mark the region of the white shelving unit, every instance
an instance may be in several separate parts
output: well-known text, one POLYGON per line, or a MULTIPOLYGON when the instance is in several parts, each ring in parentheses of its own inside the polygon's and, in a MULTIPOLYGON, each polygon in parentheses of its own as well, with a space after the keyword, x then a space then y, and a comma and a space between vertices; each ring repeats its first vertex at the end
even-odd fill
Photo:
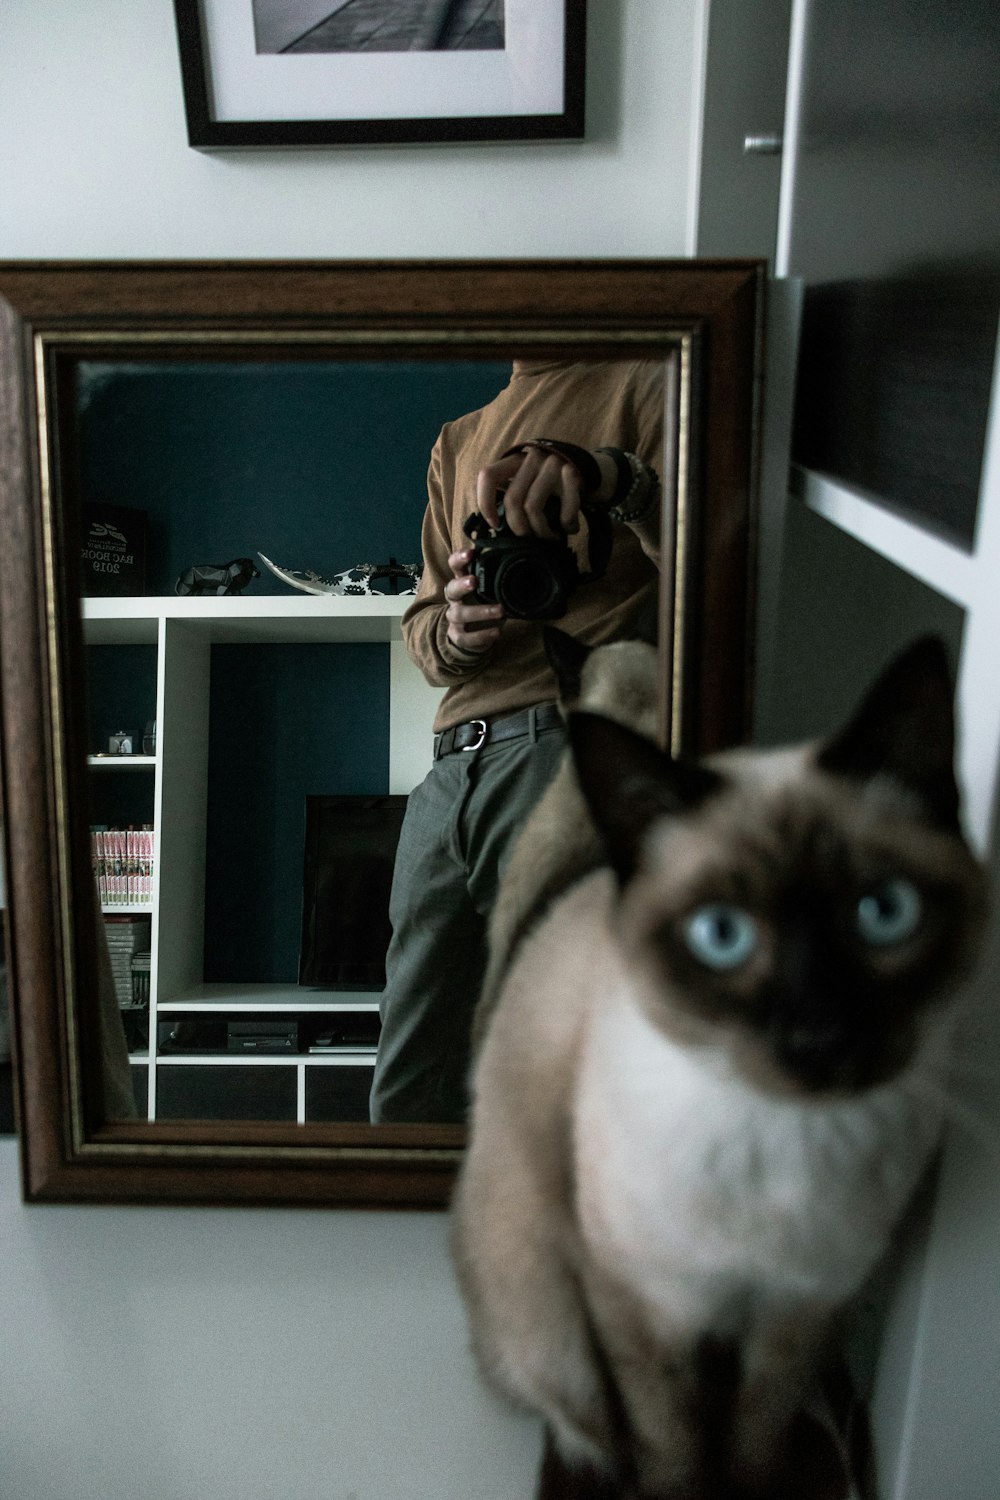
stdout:
MULTIPOLYGON (((992 835, 1000 769, 1000 694, 996 689, 996 644, 1000 637, 1000 589, 996 586, 1000 564, 1000 334, 998 330, 975 537, 968 551, 941 539, 919 523, 898 515, 885 505, 830 477, 792 466, 789 490, 811 509, 867 547, 963 608, 965 617, 956 696, 962 730, 959 746, 959 771, 965 790, 967 827, 980 852, 986 852, 992 835)), ((792 0, 782 161, 774 274, 778 281, 778 313, 801 306, 801 283, 794 278, 793 255, 807 35, 810 24, 811 0, 792 0)), ((797 332, 785 330, 782 319, 784 374, 791 377, 795 367, 797 332)), ((792 386, 783 381, 778 400, 786 430, 790 434, 792 386)), ((761 601, 773 608, 775 587, 765 578, 761 601)), ((769 547, 780 569, 781 543, 769 547)), ((767 654, 772 648, 766 624, 762 636, 767 654)))
MULTIPOLYGON (((995 1160, 983 1142, 995 1128, 997 1039, 994 998, 998 925, 993 921, 987 960, 977 986, 976 1093, 959 1069, 956 1110, 975 1122, 975 1131, 948 1130, 932 1190, 898 1271, 884 1325, 872 1401, 873 1432, 882 1488, 896 1500, 916 1500, 947 1493, 988 1494, 996 1474, 995 1383, 990 1380, 1000 1317, 997 1222, 1000 1209, 995 1160)), ((997 669, 1000 607, 1000 335, 996 347, 974 538, 968 549, 955 546, 868 496, 818 473, 793 469, 790 488, 799 503, 961 609, 962 621, 956 696, 959 716, 958 765, 969 836, 997 873, 998 786, 1000 782, 1000 680, 997 669)), ((792 250, 797 217, 801 113, 812 0, 793 0, 775 274, 784 293, 778 308, 802 301, 792 250)), ((923 244, 916 230, 907 247, 907 264, 936 263, 934 241, 923 244)), ((785 503, 776 447, 771 498, 776 511, 785 503)), ((766 671, 775 672, 771 638, 762 631, 766 671)), ((786 338, 787 371, 794 371, 794 337, 786 338)), ((773 575, 780 569, 780 532, 777 546, 770 546, 773 575)), ((918 98, 903 82, 894 102, 918 98)), ((865 152, 851 149, 857 171, 865 171, 865 152)))
POLYGON ((1000 588, 997 581, 1000 562, 1000 337, 998 333, 991 405, 984 452, 976 530, 972 546, 967 550, 953 544, 862 493, 824 475, 792 466, 790 489, 811 510, 960 607, 965 612, 956 694, 961 730, 958 755, 969 833, 979 850, 985 854, 993 831, 1000 764, 1000 697, 996 685, 997 644, 1000 639, 1000 588))
POLYGON ((157 743, 155 756, 87 757, 94 774, 152 772, 156 857, 151 904, 108 908, 116 914, 141 913, 152 916, 148 1054, 135 1054, 131 1060, 148 1074, 148 1118, 156 1118, 158 1070, 180 1067, 292 1068, 296 1070, 296 1119, 305 1120, 308 1070, 351 1067, 372 1068, 375 1052, 260 1054, 216 1052, 159 1053, 158 1021, 284 1014, 291 1016, 370 1012, 378 1009, 378 996, 274 984, 206 985, 203 980, 210 665, 212 644, 325 644, 388 643, 390 651, 389 793, 408 793, 430 766, 431 725, 441 693, 429 687, 403 648, 399 622, 409 600, 406 596, 356 597, 310 596, 249 598, 243 597, 168 597, 88 598, 83 601, 84 638, 88 646, 155 644, 157 651, 156 701, 157 743))
POLYGON ((156 762, 154 756, 140 755, 92 755, 87 758, 88 766, 97 771, 122 772, 149 770, 155 769, 156 762))
MULTIPOLYGON (((953 1492, 985 1493, 995 1470, 995 1443, 990 1438, 993 1396, 987 1374, 998 1327, 997 1181, 995 1160, 988 1144, 995 1129, 997 1040, 995 1023, 996 923, 994 918, 990 954, 976 985, 974 1030, 964 1043, 976 1046, 976 1085, 958 1068, 954 1117, 973 1121, 974 1129, 952 1125, 946 1136, 932 1193, 898 1274, 886 1315, 872 1401, 872 1418, 879 1465, 888 1494, 899 1500, 953 1492), (942 1441, 949 1424, 961 1435, 955 1442, 942 1441)), ((859 491, 820 473, 792 468, 790 487, 792 499, 962 609, 962 627, 956 687, 959 728, 957 754, 966 828, 974 845, 997 873, 1000 764, 1000 344, 998 336, 974 538, 968 549, 956 546, 859 491)))

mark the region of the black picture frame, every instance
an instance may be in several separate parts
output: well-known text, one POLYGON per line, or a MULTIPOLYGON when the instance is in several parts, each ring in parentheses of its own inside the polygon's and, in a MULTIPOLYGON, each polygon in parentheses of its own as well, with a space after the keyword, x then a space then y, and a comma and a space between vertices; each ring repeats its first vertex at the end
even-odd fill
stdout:
MULTIPOLYGON (((228 72, 240 72, 241 60, 258 65, 257 55, 244 37, 217 49, 206 19, 215 0, 174 0, 175 14, 189 144, 197 149, 313 147, 583 139, 585 127, 586 0, 532 0, 533 6, 547 12, 556 33, 562 32, 561 54, 536 58, 548 95, 561 96, 561 104, 516 113, 497 108, 491 113, 420 114, 420 88, 415 86, 414 103, 407 103, 407 92, 385 77, 387 56, 419 84, 421 73, 440 52, 353 53, 348 60, 354 77, 365 58, 369 60, 373 101, 382 93, 393 100, 394 115, 308 117, 265 117, 266 105, 257 105, 262 117, 232 117, 232 106, 219 107, 219 55, 225 52, 228 72)), ((336 87, 337 68, 343 65, 343 55, 330 55, 324 59, 331 87, 336 87)), ((452 71, 485 54, 472 52, 450 53, 452 71)), ((284 60, 306 64, 311 82, 316 72, 315 53, 303 58, 284 60)), ((290 82, 280 84, 291 103, 296 100, 296 77, 289 75, 290 82)), ((427 73, 427 89, 440 99, 440 85, 427 73)), ((248 16, 253 0, 244 0, 248 16)), ((246 80, 255 76, 248 66, 246 80)))

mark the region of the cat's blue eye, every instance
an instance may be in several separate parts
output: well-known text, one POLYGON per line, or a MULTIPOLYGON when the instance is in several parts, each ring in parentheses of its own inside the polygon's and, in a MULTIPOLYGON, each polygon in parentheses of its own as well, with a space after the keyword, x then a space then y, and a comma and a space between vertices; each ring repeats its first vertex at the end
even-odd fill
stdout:
POLYGON ((759 935, 757 924, 751 916, 740 908, 726 903, 712 903, 698 908, 683 923, 683 935, 690 952, 707 967, 722 972, 738 969, 751 957, 758 947, 759 935))
POLYGON ((904 941, 916 931, 922 916, 922 900, 919 892, 910 880, 899 877, 883 881, 860 898, 856 910, 856 922, 858 931, 863 940, 872 946, 887 947, 904 941))

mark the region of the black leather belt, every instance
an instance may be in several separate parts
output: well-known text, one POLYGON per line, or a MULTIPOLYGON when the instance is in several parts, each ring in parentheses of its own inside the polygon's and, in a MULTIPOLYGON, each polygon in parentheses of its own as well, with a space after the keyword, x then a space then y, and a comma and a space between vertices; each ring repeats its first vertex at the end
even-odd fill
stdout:
POLYGON ((563 723, 563 716, 555 703, 544 703, 516 713, 491 720, 475 719, 444 730, 434 736, 433 753, 435 761, 452 753, 473 751, 506 740, 529 736, 563 723))

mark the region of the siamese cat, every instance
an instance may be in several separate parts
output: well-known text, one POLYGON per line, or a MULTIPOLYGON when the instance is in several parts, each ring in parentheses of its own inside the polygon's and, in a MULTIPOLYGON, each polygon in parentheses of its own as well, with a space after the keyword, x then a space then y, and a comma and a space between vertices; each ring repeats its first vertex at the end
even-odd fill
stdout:
MULTIPOLYGON (((489 925, 489 958, 473 1025, 473 1053, 483 1034, 496 997, 498 982, 525 923, 531 923, 569 881, 594 868, 603 861, 603 844, 580 789, 571 751, 565 758, 525 824, 507 863, 489 925)), ((657 726, 658 652, 653 645, 639 639, 589 647, 555 626, 543 627, 545 650, 557 679, 560 705, 566 715, 574 707, 601 713, 654 740, 657 726)))
POLYGON ((452 1224, 454 1255, 481 1370, 503 1392, 542 1416, 567 1463, 594 1468, 629 1494, 681 1500, 800 1494, 787 1454, 795 1415, 810 1398, 834 1320, 878 1262, 938 1139, 949 1032, 986 912, 985 876, 960 833, 949 672, 942 645, 929 637, 909 649, 880 678, 845 729, 823 743, 775 750, 727 752, 698 763, 674 762, 644 737, 602 715, 571 711, 568 720, 576 775, 604 849, 603 861, 518 928, 474 1068, 470 1140, 456 1192, 452 1224))

